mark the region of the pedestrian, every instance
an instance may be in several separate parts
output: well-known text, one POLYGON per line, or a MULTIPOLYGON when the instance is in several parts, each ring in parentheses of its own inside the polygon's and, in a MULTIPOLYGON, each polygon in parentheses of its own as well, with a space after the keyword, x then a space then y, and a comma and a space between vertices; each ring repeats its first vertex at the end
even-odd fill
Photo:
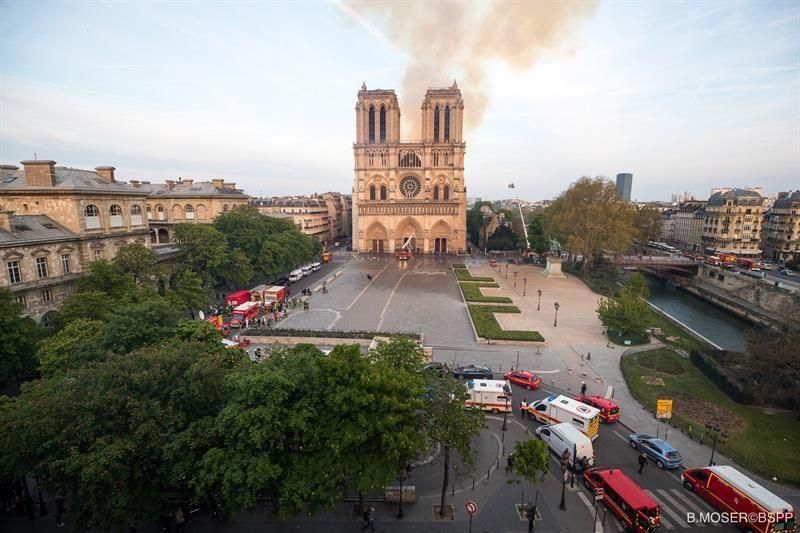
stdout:
POLYGON ((583 354, 580 354, 580 360, 582 364, 584 360, 584 358, 583 354))
POLYGON ((364 531, 369 528, 371 531, 375 531, 374 519, 374 515, 375 509, 374 507, 370 505, 367 511, 364 513, 363 518, 365 522, 360 531, 364 531))
POLYGON ((58 494, 55 499, 55 515, 56 523, 57 527, 62 527, 66 524, 63 522, 63 518, 65 511, 65 500, 64 495, 58 494))
POLYGON ((591 353, 589 352, 587 352, 587 358, 586 356, 587 361, 590 361, 591 359, 591 353))
POLYGON ((520 409, 521 417, 524 419, 526 417, 526 413, 528 405, 527 399, 528 398, 524 397, 521 402, 520 405, 520 409))
POLYGON ((185 525, 185 519, 183 509, 179 506, 176 510, 174 515, 175 519, 176 529, 177 533, 183 533, 185 525))
POLYGON ((638 473, 641 474, 644 467, 648 462, 646 456, 645 452, 641 452, 638 459, 639 468, 638 473))
POLYGON ((586 394, 587 390, 587 385, 585 381, 583 381, 581 387, 581 396, 583 396, 586 394))

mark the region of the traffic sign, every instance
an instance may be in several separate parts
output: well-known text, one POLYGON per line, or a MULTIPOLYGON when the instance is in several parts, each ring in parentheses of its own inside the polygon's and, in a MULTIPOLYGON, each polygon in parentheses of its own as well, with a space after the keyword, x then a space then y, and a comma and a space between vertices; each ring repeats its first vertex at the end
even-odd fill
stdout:
POLYGON ((478 511, 478 505, 473 501, 466 501, 465 504, 465 508, 466 512, 470 515, 471 519, 478 511))
POLYGON ((604 489, 600 487, 594 489, 594 497, 595 501, 599 501, 603 499, 604 497, 604 489))
POLYGON ((657 410, 656 417, 660 419, 663 418, 669 419, 671 416, 673 400, 671 399, 657 399, 657 410))

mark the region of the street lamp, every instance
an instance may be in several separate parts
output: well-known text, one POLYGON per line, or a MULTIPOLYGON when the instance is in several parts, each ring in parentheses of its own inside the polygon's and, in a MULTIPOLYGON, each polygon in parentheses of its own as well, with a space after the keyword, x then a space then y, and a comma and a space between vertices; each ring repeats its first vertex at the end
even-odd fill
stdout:
POLYGON ((705 424, 706 429, 713 432, 714 435, 712 445, 712 451, 709 463, 709 466, 713 466, 714 462, 714 457, 718 440, 721 437, 722 442, 728 438, 728 433, 724 430, 716 423, 713 424, 709 422, 705 424))
POLYGON ((537 311, 540 311, 541 298, 542 294, 542 290, 540 289, 537 290, 538 294, 538 298, 537 311))
POLYGON ((508 279, 508 264, 506 264, 505 267, 505 279, 508 279))
MULTIPOLYGON (((507 431, 507 418, 509 403, 509 399, 508 395, 511 394, 511 390, 508 385, 504 385, 503 389, 506 394, 505 397, 505 406, 503 422, 502 429, 503 433, 507 431)), ((503 436, 504 439, 504 433, 503 436)))
POLYGON ((557 314, 560 307, 560 306, 556 301, 554 304, 555 311, 554 326, 555 327, 557 327, 557 314))
POLYGON ((528 529, 528 533, 533 533, 535 530, 535 519, 537 511, 539 486, 537 485, 534 502, 531 509, 530 507, 525 515, 529 519, 528 529))
POLYGON ((523 278, 523 296, 526 296, 527 278, 525 278, 527 277, 523 278))
POLYGON ((399 503, 398 518, 401 519, 404 517, 403 500, 403 482, 409 478, 413 467, 409 463, 401 470, 400 477, 400 488, 399 503))
POLYGON ((518 272, 516 271, 513 272, 514 278, 514 288, 516 288, 517 284, 517 278, 518 272))
POLYGON ((562 454, 561 460, 562 482, 562 486, 561 499, 559 509, 566 512, 565 493, 566 481, 569 461, 570 451, 566 448, 562 454))

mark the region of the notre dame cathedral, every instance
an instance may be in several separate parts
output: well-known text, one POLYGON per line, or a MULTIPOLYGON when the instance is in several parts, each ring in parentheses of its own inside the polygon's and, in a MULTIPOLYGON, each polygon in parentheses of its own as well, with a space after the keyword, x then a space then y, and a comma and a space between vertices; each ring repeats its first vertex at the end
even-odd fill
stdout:
POLYGON ((353 191, 353 249, 358 252, 389 253, 404 247, 415 253, 430 254, 460 253, 466 251, 466 189, 464 181, 463 99, 455 81, 450 88, 428 88, 422 103, 421 138, 413 141, 401 141, 399 104, 394 90, 368 90, 364 84, 358 94, 356 109, 355 173, 353 191))

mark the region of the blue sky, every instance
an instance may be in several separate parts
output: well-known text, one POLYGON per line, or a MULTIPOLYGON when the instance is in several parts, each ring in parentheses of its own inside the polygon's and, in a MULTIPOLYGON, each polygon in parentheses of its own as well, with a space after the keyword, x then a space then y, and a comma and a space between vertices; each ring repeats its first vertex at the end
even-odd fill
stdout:
MULTIPOLYGON (((0 163, 15 164, 34 155, 81 169, 114 164, 121 179, 227 178, 256 196, 351 189, 355 99, 362 80, 371 88, 402 88, 405 70, 416 54, 386 16, 327 2, 205 2, 21 2, 0 0, 4 32, 0 53, 0 163)), ((500 54, 487 56, 480 65, 489 102, 481 122, 464 133, 468 148, 466 176, 469 195, 490 198, 509 196, 503 184, 514 181, 522 198, 552 198, 579 176, 633 172, 633 198, 669 200, 670 194, 688 191, 704 198, 714 186, 762 186, 769 192, 800 187, 800 2, 629 2, 601 2, 578 18, 557 40, 543 45, 530 65, 512 65, 500 54)), ((466 92, 462 64, 443 62, 429 85, 447 85, 456 77, 466 92)), ((398 94, 404 114, 417 113, 423 94, 398 94)), ((425 5, 417 3, 411 11, 411 24, 424 23, 425 5)), ((478 3, 452 7, 480 18, 478 3)), ((458 48, 460 36, 446 35, 458 48)))

